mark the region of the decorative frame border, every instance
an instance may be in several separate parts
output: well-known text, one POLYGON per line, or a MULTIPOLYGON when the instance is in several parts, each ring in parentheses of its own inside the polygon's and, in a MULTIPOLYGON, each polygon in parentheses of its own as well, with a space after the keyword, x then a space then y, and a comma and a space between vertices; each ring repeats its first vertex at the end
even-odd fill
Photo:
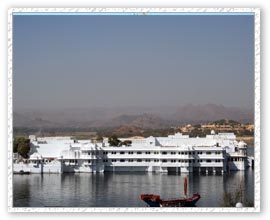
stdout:
POLYGON ((8 121, 8 176, 8 211, 11 212, 260 212, 260 139, 260 8, 10 8, 8 11, 8 24, 7 28, 8 34, 7 44, 8 54, 8 121), (223 207, 217 208, 212 207, 180 208, 153 208, 149 207, 145 208, 141 207, 119 208, 115 207, 109 208, 99 208, 93 207, 85 208, 34 208, 28 207, 24 208, 13 208, 13 170, 12 151, 13 129, 13 94, 12 90, 13 60, 13 13, 38 14, 52 14, 56 15, 67 14, 72 14, 76 15, 89 13, 99 15, 118 14, 141 15, 162 14, 167 13, 170 15, 182 13, 189 14, 220 14, 233 15, 247 13, 254 13, 254 87, 255 93, 254 106, 255 110, 254 121, 255 141, 254 158, 255 162, 254 173, 254 207, 234 208, 227 208, 223 207))

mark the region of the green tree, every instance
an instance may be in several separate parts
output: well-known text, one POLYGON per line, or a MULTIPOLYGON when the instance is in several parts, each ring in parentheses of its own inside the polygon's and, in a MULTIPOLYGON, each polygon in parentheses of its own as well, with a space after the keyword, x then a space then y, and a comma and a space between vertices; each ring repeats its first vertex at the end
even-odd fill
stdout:
POLYGON ((133 141, 127 140, 124 141, 119 144, 122 146, 124 145, 127 146, 131 146, 132 142, 133 141))
POLYGON ((17 153, 18 151, 18 146, 24 143, 25 141, 25 137, 23 137, 19 136, 21 137, 15 137, 13 141, 13 153, 17 153))
POLYGON ((99 134, 96 138, 96 141, 99 142, 103 142, 103 137, 100 135, 99 134))
POLYGON ((18 151, 18 138, 14 138, 13 143, 13 153, 17 153, 18 151))
POLYGON ((196 136, 202 137, 203 136, 203 132, 197 128, 193 129, 190 133, 190 137, 198 137, 196 136))
POLYGON ((192 127, 199 129, 201 128, 201 125, 200 124, 196 124, 192 127))
POLYGON ((111 135, 113 136, 109 137, 108 144, 109 142, 110 146, 118 146, 120 143, 121 142, 116 135, 111 135))
POLYGON ((13 141, 13 151, 14 153, 18 153, 20 155, 24 158, 28 158, 28 154, 30 150, 30 140, 24 137, 15 137, 13 141))

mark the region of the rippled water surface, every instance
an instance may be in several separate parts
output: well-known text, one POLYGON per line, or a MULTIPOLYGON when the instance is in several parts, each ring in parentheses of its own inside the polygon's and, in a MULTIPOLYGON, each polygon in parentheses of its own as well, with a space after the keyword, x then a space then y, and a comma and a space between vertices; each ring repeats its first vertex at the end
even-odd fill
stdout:
MULTIPOLYGON (((49 207, 54 206, 59 207, 146 207, 145 203, 138 198, 140 194, 148 193, 159 194, 164 198, 175 198, 183 196, 183 180, 184 174, 180 175, 172 174, 122 173, 86 174, 48 174, 14 175, 13 179, 14 207, 49 207)), ((199 207, 215 207, 222 206, 223 193, 226 191, 233 191, 237 189, 242 181, 243 185, 244 197, 253 202, 254 192, 254 185, 253 170, 249 169, 246 171, 240 171, 228 173, 221 175, 214 175, 192 174, 188 175, 188 192, 191 194, 197 192, 201 194, 201 198, 196 205, 199 207)))

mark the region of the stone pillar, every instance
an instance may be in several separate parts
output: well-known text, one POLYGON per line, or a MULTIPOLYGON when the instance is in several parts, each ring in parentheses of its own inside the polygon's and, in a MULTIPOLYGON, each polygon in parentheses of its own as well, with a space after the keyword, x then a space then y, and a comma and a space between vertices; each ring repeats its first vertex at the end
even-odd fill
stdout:
POLYGON ((217 168, 213 167, 213 174, 216 174, 216 169, 217 168))

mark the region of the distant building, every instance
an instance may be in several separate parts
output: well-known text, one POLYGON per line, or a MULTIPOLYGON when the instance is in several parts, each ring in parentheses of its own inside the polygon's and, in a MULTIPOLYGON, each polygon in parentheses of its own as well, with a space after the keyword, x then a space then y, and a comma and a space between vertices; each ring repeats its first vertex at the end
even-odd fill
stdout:
POLYGON ((224 124, 220 123, 214 123, 216 122, 204 124, 200 124, 200 127, 196 127, 195 125, 188 124, 181 127, 180 128, 181 132, 185 133, 189 133, 193 131, 195 129, 197 129, 201 131, 212 130, 214 130, 218 132, 241 132, 248 131, 251 133, 255 132, 254 131, 254 124, 246 124, 234 123, 230 123, 227 119, 226 121, 225 119, 224 124))
POLYGON ((246 145, 243 141, 237 142, 236 137, 233 133, 221 133, 217 134, 213 133, 204 137, 191 138, 187 135, 179 133, 165 137, 131 138, 120 138, 121 142, 128 141, 132 141, 130 146, 115 147, 109 146, 108 139, 104 138, 102 143, 93 143, 87 140, 74 140, 70 137, 51 137, 37 138, 30 135, 31 145, 30 157, 27 163, 14 160, 14 172, 49 173, 76 172, 89 172, 122 171, 173 172, 209 172, 214 173, 218 172, 222 173, 231 170, 244 170, 248 165, 247 160, 246 145))

